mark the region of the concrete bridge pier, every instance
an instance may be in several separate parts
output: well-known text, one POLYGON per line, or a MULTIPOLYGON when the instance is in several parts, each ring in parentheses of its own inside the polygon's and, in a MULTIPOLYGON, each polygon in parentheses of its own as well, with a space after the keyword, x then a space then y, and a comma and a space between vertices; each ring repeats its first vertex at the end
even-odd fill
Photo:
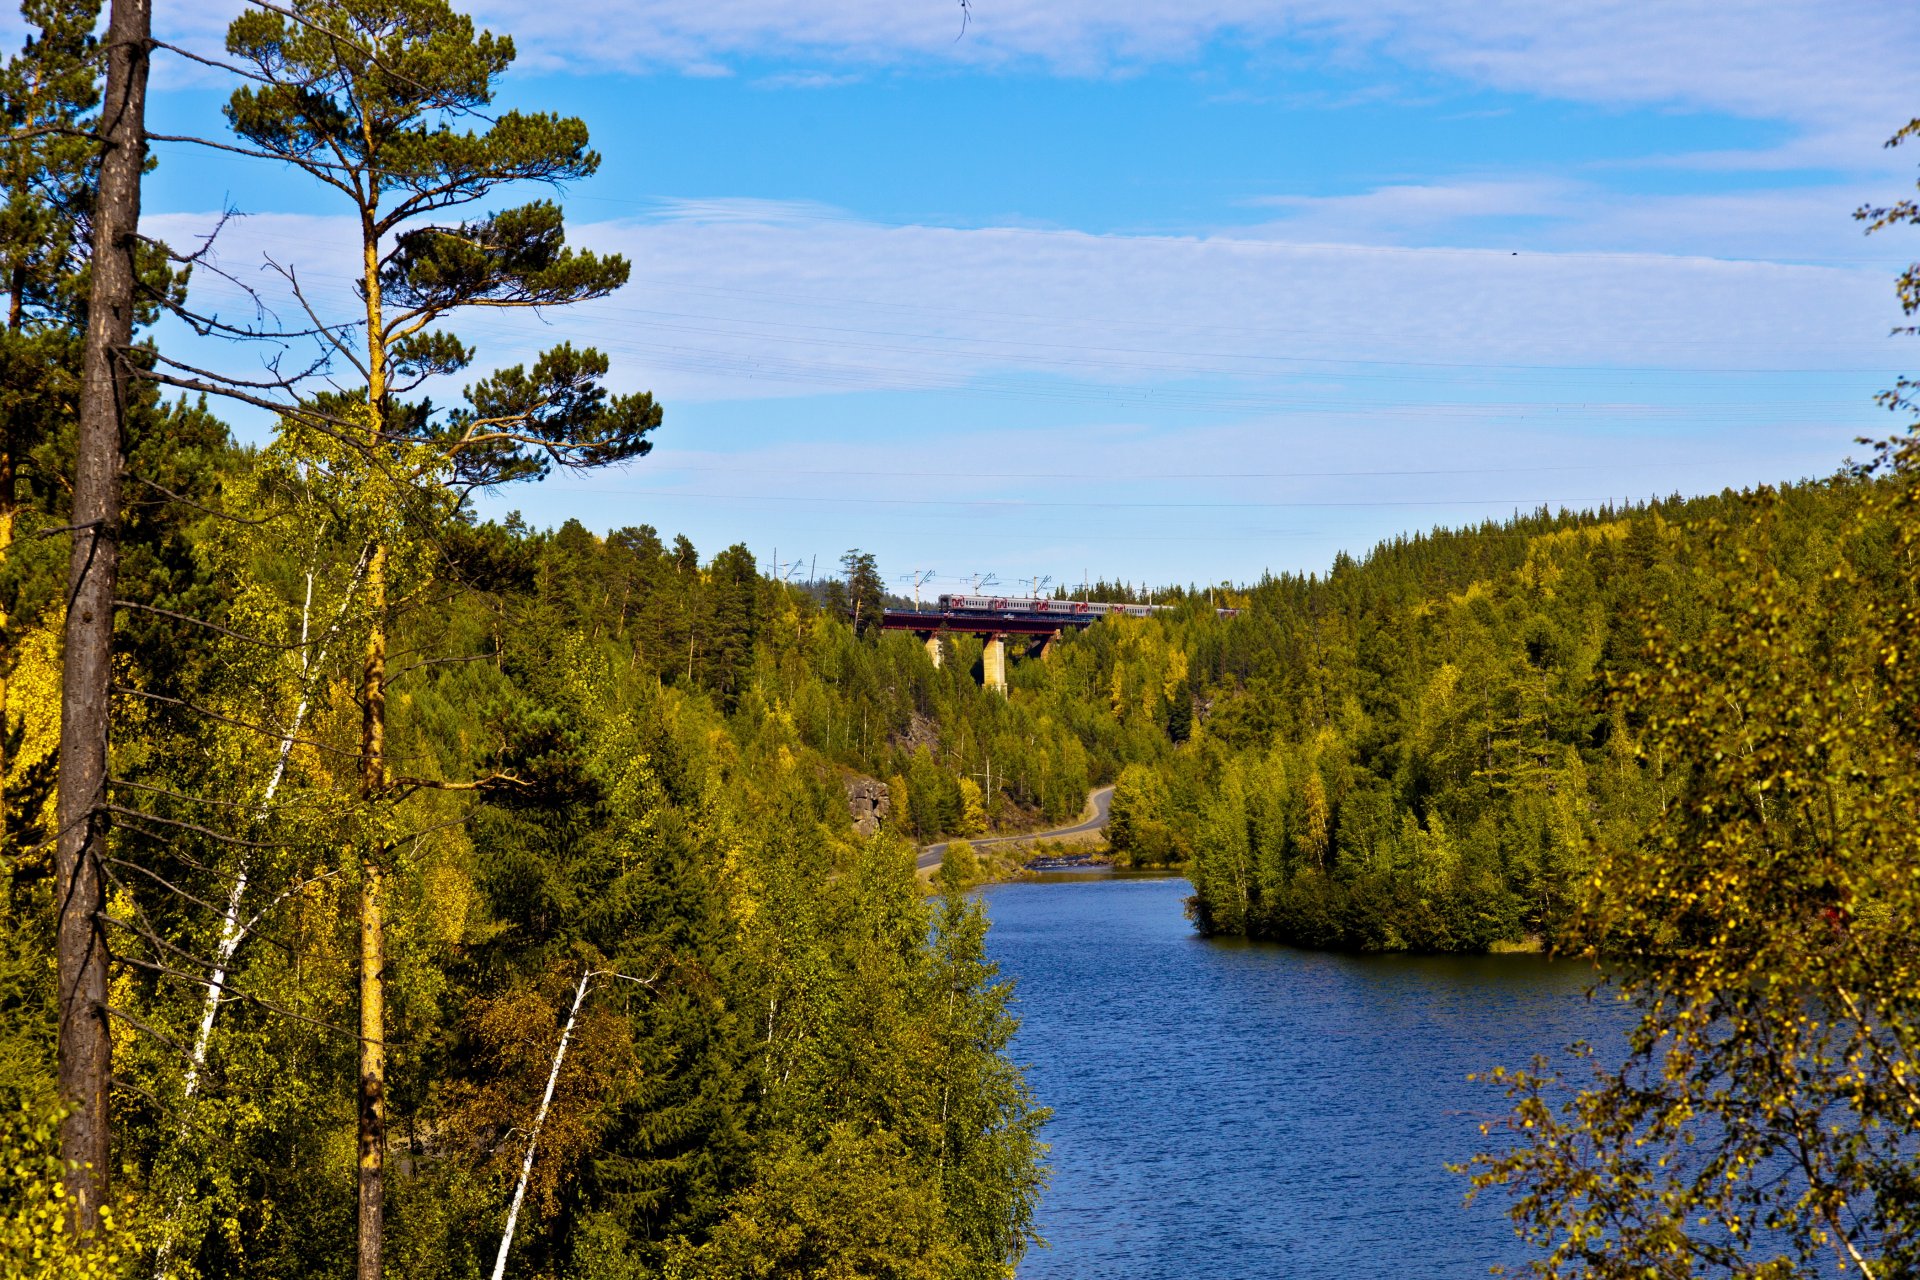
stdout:
POLYGON ((938 632, 927 634, 924 643, 934 669, 942 669, 944 662, 944 651, 943 638, 938 632))
POLYGON ((986 641, 983 651, 983 665, 982 682, 985 687, 995 690, 1004 696, 1007 692, 1007 637, 1003 635, 993 635, 986 641))

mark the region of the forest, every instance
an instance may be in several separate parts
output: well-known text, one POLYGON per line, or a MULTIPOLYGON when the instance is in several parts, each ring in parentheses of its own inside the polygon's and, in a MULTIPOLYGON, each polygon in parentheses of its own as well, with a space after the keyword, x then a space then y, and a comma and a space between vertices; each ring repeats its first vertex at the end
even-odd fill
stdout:
POLYGON ((914 833, 1078 809, 1092 768, 1083 745, 1028 708, 989 697, 870 628, 871 559, 850 555, 850 610, 769 581, 742 546, 702 559, 685 539, 476 520, 476 492, 644 458, 666 416, 649 395, 608 392, 604 356, 565 344, 474 381, 456 406, 419 393, 476 356, 445 324, 478 308, 562 308, 620 288, 629 264, 567 246, 561 207, 541 200, 449 222, 444 214, 519 183, 578 179, 599 164, 578 119, 487 109, 513 48, 436 0, 249 9, 228 30, 227 144, 306 176, 360 213, 360 313, 320 315, 293 337, 195 311, 190 276, 205 263, 137 235, 148 12, 79 1, 27 5, 31 39, 0 76, 7 325, 0 332, 0 701, 5 807, 0 943, 0 1270, 22 1276, 797 1276, 1004 1277, 1033 1241, 1045 1115, 1007 1055, 1010 990, 985 957, 983 913, 950 882, 931 897, 914 873, 914 833), (341 378, 233 381, 183 361, 152 336, 165 316, 232 343, 310 341, 332 353, 341 378), (853 832, 845 784, 862 773, 889 784, 900 819, 870 839, 853 832), (264 439, 238 444, 230 411, 267 415, 264 439))
POLYGON ((1684 788, 1688 762, 1648 739, 1649 705, 1634 692, 1659 659, 1650 645, 1694 647, 1709 639, 1728 580, 1759 564, 1811 599, 1847 560, 1852 539, 1883 540, 1884 527, 1861 528, 1878 481, 1848 478, 1576 514, 1541 512, 1475 528, 1396 539, 1323 575, 1276 579, 1251 588, 1249 616, 1219 622, 1199 614, 1175 626, 1200 708, 1194 746, 1121 775, 1113 843, 1143 862, 1190 862, 1199 928, 1315 946, 1367 950, 1477 951, 1557 946, 1600 850, 1633 844, 1684 788))
MULTIPOLYGON (((487 374, 455 327, 477 313, 564 309, 620 290, 631 264, 568 245, 562 204, 501 198, 590 176, 599 164, 581 119, 493 107, 514 47, 437 0, 305 0, 249 7, 225 34, 232 90, 204 140, 314 184, 363 269, 341 314, 301 295, 293 328, 196 309, 209 261, 139 234, 150 11, 83 0, 28 0, 29 41, 0 76, 0 784, 0 1266, 25 1277, 697 1277, 1006 1278, 1036 1243, 1047 1112, 1012 1059, 1013 993, 988 958, 986 914, 957 874, 916 875, 918 845, 1068 819, 1097 784, 1115 784, 1109 845, 1122 865, 1183 870, 1198 931, 1357 951, 1549 951, 1622 961, 1645 1018, 1627 1064, 1563 1107, 1545 1070, 1511 1072, 1514 1142, 1473 1165, 1478 1186, 1515 1188, 1521 1228, 1580 1274, 1672 1274, 1739 1249, 1672 1229, 1666 1205, 1705 1207, 1738 1239, 1761 1222, 1804 1222, 1803 1255, 1854 1239, 1891 1275, 1914 1254, 1911 959, 1916 495, 1911 434, 1835 478, 1435 530, 1243 587, 1089 588, 1173 605, 1157 618, 1108 619, 1013 662, 1006 697, 979 685, 980 644, 961 636, 938 668, 915 638, 876 625, 887 597, 874 555, 850 549, 840 578, 799 587, 775 580, 743 544, 708 553, 647 525, 607 530, 482 518, 480 500, 561 470, 643 467, 672 407, 612 390, 608 357, 570 342, 487 374), (247 379, 208 370, 155 336, 184 327, 204 339, 321 354, 247 379), (1820 1155, 1792 1204, 1728 1187, 1791 1140, 1820 1155), (858 831, 849 788, 885 793, 886 822, 858 831), (1635 1163, 1704 1134, 1707 1159, 1635 1163), (1872 1231, 1843 1222, 1846 1196, 1874 1198, 1872 1231), (1840 1138, 1821 1127, 1841 1107, 1863 1121, 1840 1138), (1576 1151, 1604 1170, 1568 1191, 1576 1151)), ((1861 213, 1881 227, 1920 219, 1911 203, 1861 213)))

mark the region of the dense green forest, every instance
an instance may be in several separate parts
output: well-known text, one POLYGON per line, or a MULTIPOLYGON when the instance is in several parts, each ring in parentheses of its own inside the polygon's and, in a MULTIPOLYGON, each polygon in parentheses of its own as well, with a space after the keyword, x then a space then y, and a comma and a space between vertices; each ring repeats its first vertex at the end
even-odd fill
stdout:
MULTIPOLYGON (((1023 732, 1017 713, 980 693, 901 668, 924 652, 879 645, 762 576, 740 547, 699 566, 640 529, 596 540, 573 525, 551 534, 461 522, 435 542, 434 591, 399 608, 390 696, 392 756, 423 781, 404 813, 388 920, 395 1148, 405 1170, 391 1190, 389 1245, 405 1275, 469 1275, 488 1262, 575 985, 596 973, 546 1125, 515 1256, 534 1271, 586 1275, 691 1274, 811 1274, 860 1256, 869 1274, 992 1275, 1025 1244, 1038 1182, 1037 1109, 1000 1053, 1013 1024, 982 952, 983 918, 959 897, 925 901, 900 837, 854 838, 841 782, 849 764, 925 773, 929 750, 896 739, 952 698, 977 709, 949 720, 987 743, 1023 732), (497 780, 469 798, 424 784, 476 774, 497 780)), ((356 562, 301 493, 263 493, 274 459, 227 448, 203 413, 161 418, 156 438, 199 445, 169 487, 203 505, 311 516, 310 537, 266 536, 205 514, 156 522, 139 540, 152 600, 179 615, 197 601, 206 627, 134 609, 123 633, 135 723, 115 764, 126 806, 115 850, 112 905, 128 960, 115 994, 128 1019, 114 1067, 124 1096, 122 1145, 147 1246, 166 1248, 181 1273, 302 1276, 337 1269, 351 1245, 353 946, 337 857, 339 769, 351 767, 357 710, 339 671, 356 562), (188 967, 221 953, 228 986, 210 1037, 195 1040, 208 995, 188 967), (317 635, 320 643, 261 648, 259 637, 317 635), (229 904, 250 927, 237 939, 221 928, 229 904)), ((45 1107, 51 1071, 48 868, 43 850, 10 862, 5 983, 9 1106, 45 1107)), ((14 661, 8 782, 15 849, 43 837, 55 638, 32 605, 49 594, 27 555, 8 565, 14 661)), ((63 517, 52 501, 19 513, 24 544, 63 517)), ((1042 802, 1015 774, 1000 803, 1042 802)))
MULTIPOLYGON (((473 1277, 499 1269, 543 1277, 1007 1277, 1034 1240, 1046 1113, 1009 1057, 1012 994, 986 957, 986 918, 955 875, 916 876, 918 843, 1063 820, 1111 781, 1116 858, 1187 869, 1197 928, 1331 948, 1477 951, 1550 946, 1636 960, 1626 981, 1646 1017, 1627 1066, 1559 1112, 1544 1074, 1514 1074, 1518 1140, 1479 1175, 1520 1189, 1523 1227, 1580 1258, 1600 1220, 1634 1246, 1592 1274, 1644 1274, 1737 1250, 1672 1229, 1670 1204, 1708 1205, 1733 1232, 1794 1220, 1807 1256, 1848 1235, 1836 1202, 1876 1197, 1867 1248, 1913 1266, 1913 949, 1915 464, 1909 439, 1838 479, 1436 531, 1240 589, 1091 590, 1174 605, 1155 619, 1108 619, 1013 663, 1006 697, 979 686, 980 645, 961 636, 940 668, 914 638, 875 625, 887 598, 873 556, 849 551, 844 578, 797 588, 771 579, 742 544, 705 557, 683 536, 480 519, 478 495, 568 469, 643 463, 670 407, 607 389, 608 358, 570 343, 484 375, 453 326, 478 309, 563 309, 619 290, 630 264, 568 246, 559 203, 504 204, 503 190, 588 178, 598 166, 582 120, 492 107, 514 50, 438 0, 302 0, 250 9, 230 26, 223 145, 314 183, 353 227, 354 306, 292 335, 195 312, 192 259, 138 236, 148 9, 78 0, 32 0, 32 41, 0 74, 0 786, 0 1270, 31 1277, 473 1277), (212 339, 320 346, 329 378, 221 379, 153 341, 166 312, 212 339), (1793 1140, 1825 1162, 1783 1192, 1727 1190, 1793 1140), (1719 1162, 1665 1164, 1705 1114, 1719 1162), (856 828, 849 788, 890 800, 878 831, 856 828), (224 420, 237 403, 259 426, 240 444, 224 420)), ((1861 213, 1881 226, 1920 220, 1911 203, 1861 213)))
POLYGON ((1729 573, 1748 560, 1764 564, 1811 597, 1835 566, 1872 483, 1841 479, 1574 515, 1542 512, 1480 527, 1393 540, 1359 561, 1341 558, 1326 575, 1273 579, 1250 589, 1245 616, 1217 621, 1199 613, 1171 624, 1170 644, 1186 654, 1199 709, 1193 743, 1151 767, 1126 770, 1115 801, 1114 845, 1142 860, 1190 862, 1199 927, 1323 947, 1472 951, 1558 940, 1597 849, 1631 844, 1677 792, 1687 763, 1645 748, 1646 705, 1625 694, 1647 668, 1646 641, 1657 632, 1682 644, 1697 640, 1729 573))
POLYGON ((1004 1277, 1032 1241, 1045 1115, 1008 1059, 1009 991, 984 956, 985 919, 952 882, 932 898, 915 873, 912 834, 1078 809, 1094 766, 1080 740, 1037 711, 926 669, 925 652, 874 632, 859 572, 847 608, 768 581, 741 546, 702 560, 685 539, 475 521, 475 491, 643 457, 665 415, 649 396, 607 393, 605 357, 567 345, 472 382, 456 408, 411 393, 475 357, 443 324, 475 307, 564 306, 618 289, 628 264, 566 247, 560 207, 544 200, 448 224, 433 216, 516 182, 578 179, 598 165, 580 120, 486 109, 513 49, 435 0, 300 5, 241 16, 226 49, 244 70, 225 114, 234 138, 359 205, 365 313, 316 320, 312 337, 365 379, 364 388, 223 382, 136 338, 167 309, 227 340, 282 342, 193 313, 184 265, 134 234, 144 142, 126 77, 144 74, 143 10, 116 5, 107 40, 94 40, 98 4, 28 4, 34 39, 0 74, 6 326, 0 329, 0 734, 6 805, 0 887, 0 1271, 37 1276, 479 1276, 511 1252, 514 1275, 1004 1277), (883 780, 898 818, 870 838, 854 833, 845 784, 861 773, 883 780), (240 448, 220 418, 222 398, 273 411, 263 444, 240 448), (72 708, 100 731, 97 775, 65 768, 91 750, 72 708))

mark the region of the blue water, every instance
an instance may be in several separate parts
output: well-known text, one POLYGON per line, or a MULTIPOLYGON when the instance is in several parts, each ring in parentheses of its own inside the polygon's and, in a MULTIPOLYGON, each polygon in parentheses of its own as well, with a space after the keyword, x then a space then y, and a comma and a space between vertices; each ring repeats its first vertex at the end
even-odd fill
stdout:
POLYGON ((988 943, 1005 976, 1016 979, 1022 1027, 1013 1047, 1041 1101, 1051 1107, 1052 1182, 1039 1218, 1051 1246, 1029 1254, 1019 1280, 1222 1280, 1485 1277, 1491 1264, 1524 1262, 1526 1255, 1497 1202, 1461 1206, 1466 1182, 1443 1168, 1480 1150, 1479 1119, 1504 1109, 1501 1094, 1466 1077, 1495 1064, 1519 1065, 1582 1037, 1602 1042, 1620 1020, 1618 1005, 1586 998, 1590 968, 1536 957, 1352 957, 1197 938, 1183 915, 1184 880, 1115 878, 997 885, 982 891, 994 924, 988 943))

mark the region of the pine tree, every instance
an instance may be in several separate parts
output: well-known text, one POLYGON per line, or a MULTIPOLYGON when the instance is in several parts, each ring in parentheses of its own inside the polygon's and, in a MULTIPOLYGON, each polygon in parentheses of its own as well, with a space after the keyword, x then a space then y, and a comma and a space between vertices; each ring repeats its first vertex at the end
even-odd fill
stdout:
POLYGON ((864 636, 881 621, 885 605, 885 590, 874 555, 854 549, 847 552, 841 561, 846 580, 846 610, 857 635, 864 636))
MULTIPOLYGON (((7 294, 6 321, 0 332, 0 569, 11 559, 20 516, 27 506, 55 501, 65 488, 60 464, 47 454, 77 409, 83 286, 98 148, 87 135, 99 97, 100 52, 91 35, 101 10, 97 0, 28 0, 21 13, 35 33, 0 73, 0 286, 7 294)), ((22 598, 21 574, 7 573, 0 587, 0 789, 17 746, 19 730, 9 714, 8 685, 21 627, 30 625, 43 602, 22 598)), ((39 809, 34 796, 13 797, 0 790, 0 848, 6 847, 22 816, 39 809)))
POLYGON ((358 799, 370 816, 354 856, 360 887, 359 1276, 378 1280, 382 1266, 386 1076, 385 886, 395 852, 379 810, 390 803, 395 783, 387 761, 387 654, 391 604, 429 570, 424 544, 407 530, 442 522, 471 488, 539 477, 551 466, 593 467, 643 455, 661 414, 648 395, 610 397, 599 382, 609 364, 597 351, 561 344, 532 364, 503 369, 468 386, 463 406, 439 415, 403 399, 425 382, 464 371, 475 353, 441 324, 464 310, 556 307, 604 296, 627 281, 628 263, 568 248, 559 207, 545 200, 448 223, 433 219, 519 181, 558 183, 589 176, 599 165, 579 119, 511 111, 487 118, 495 83, 514 58, 512 41, 481 30, 441 0, 297 0, 286 10, 249 11, 231 23, 226 43, 254 81, 234 92, 225 111, 232 129, 261 155, 292 165, 343 197, 356 217, 363 310, 357 340, 351 324, 318 317, 332 349, 366 381, 361 403, 308 401, 287 410, 284 421, 312 462, 348 477, 369 546, 358 799))
POLYGON ((743 544, 735 544, 716 556, 709 569, 708 648, 709 683, 719 696, 723 707, 733 709, 748 681, 760 628, 758 592, 759 577, 753 556, 743 544))

